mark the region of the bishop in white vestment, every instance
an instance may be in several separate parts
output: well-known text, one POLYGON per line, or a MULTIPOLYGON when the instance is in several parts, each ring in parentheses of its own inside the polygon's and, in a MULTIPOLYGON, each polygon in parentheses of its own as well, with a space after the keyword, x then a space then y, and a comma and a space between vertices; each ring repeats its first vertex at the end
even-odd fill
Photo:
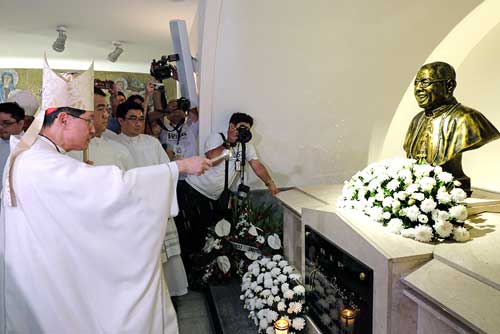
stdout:
POLYGON ((134 333, 178 333, 176 316, 165 288, 159 255, 168 216, 175 214, 177 210, 175 188, 179 172, 202 173, 210 164, 208 160, 197 157, 178 162, 133 169, 125 172, 114 166, 93 167, 61 154, 65 150, 81 150, 87 146, 93 132, 92 94, 93 76, 90 70, 78 76, 63 77, 55 74, 46 65, 44 69, 44 86, 42 100, 42 111, 21 139, 11 138, 11 153, 5 169, 0 231, 0 334, 15 333, 107 333, 111 334, 134 333), (37 135, 42 121, 44 125, 41 134, 37 135))

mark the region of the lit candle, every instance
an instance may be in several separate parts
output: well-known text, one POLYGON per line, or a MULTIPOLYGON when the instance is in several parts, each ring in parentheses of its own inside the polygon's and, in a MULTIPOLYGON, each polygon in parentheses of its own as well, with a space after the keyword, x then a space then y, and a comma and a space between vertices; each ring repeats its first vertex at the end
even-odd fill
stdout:
POLYGON ((356 311, 352 309, 346 308, 340 312, 340 319, 342 331, 342 333, 350 333, 354 334, 354 327, 356 315, 356 311))
POLYGON ((287 320, 282 317, 283 318, 281 318, 275 322, 274 326, 275 332, 275 334, 288 334, 289 324, 287 320))

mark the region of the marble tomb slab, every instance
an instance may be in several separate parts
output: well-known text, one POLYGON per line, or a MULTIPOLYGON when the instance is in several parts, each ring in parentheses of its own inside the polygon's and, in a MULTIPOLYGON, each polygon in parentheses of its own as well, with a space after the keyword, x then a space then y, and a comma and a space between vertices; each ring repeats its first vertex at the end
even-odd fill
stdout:
POLYGON ((483 333, 496 334, 500 332, 500 291, 488 285, 483 283, 464 273, 438 260, 432 260, 403 278, 404 283, 422 295, 428 300, 437 305, 453 316, 479 333, 483 333))

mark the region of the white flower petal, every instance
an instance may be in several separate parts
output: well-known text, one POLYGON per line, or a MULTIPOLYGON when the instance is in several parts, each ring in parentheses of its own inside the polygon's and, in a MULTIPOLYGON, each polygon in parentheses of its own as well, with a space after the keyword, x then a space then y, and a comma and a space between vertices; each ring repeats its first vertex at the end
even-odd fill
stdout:
POLYGON ((217 265, 220 270, 225 274, 226 273, 230 270, 231 266, 229 259, 227 256, 218 256, 217 259, 217 265))
POLYGON ((246 254, 245 255, 248 259, 253 260, 257 260, 260 255, 259 253, 255 252, 248 251, 244 253, 246 254))
POLYGON ((216 224, 215 229, 216 234, 220 237, 223 237, 229 235, 231 228, 231 223, 224 219, 222 219, 216 224))
POLYGON ((281 241, 279 235, 275 233, 275 234, 270 235, 267 239, 268 243, 271 248, 276 250, 281 249, 281 241))

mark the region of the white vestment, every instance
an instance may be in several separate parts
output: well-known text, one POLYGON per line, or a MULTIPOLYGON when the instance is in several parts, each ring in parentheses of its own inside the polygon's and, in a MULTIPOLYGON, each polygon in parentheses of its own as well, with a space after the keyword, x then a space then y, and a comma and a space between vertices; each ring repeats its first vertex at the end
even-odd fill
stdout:
MULTIPOLYGON (((167 217, 177 213, 176 186, 178 174, 177 166, 173 163, 133 169, 125 172, 114 166, 93 167, 59 153, 55 145, 44 137, 38 137, 33 146, 18 156, 13 167, 13 186, 17 199, 17 206, 11 207, 2 201, 0 230, 0 334, 14 333, 81 334, 92 333, 115 334, 178 333, 176 315, 166 291, 161 270, 160 251, 165 233, 167 217)), ((12 148, 17 139, 11 138, 12 148)))
MULTIPOLYGON (((101 137, 94 137, 90 142, 88 148, 89 159, 93 162, 94 166, 114 165, 123 170, 128 170, 137 167, 131 157, 129 150, 122 144, 114 140, 109 139, 110 137, 102 135, 101 137)), ((66 154, 80 161, 83 161, 83 151, 71 151, 66 154)))
POLYGON ((118 134, 108 129, 106 129, 102 134, 101 136, 104 138, 113 140, 117 140, 118 134))
MULTIPOLYGON (((163 254, 165 265, 165 273, 168 289, 171 296, 179 296, 187 294, 188 290, 188 284, 186 272, 180 254, 181 253, 177 229, 175 223, 171 217, 167 225, 167 229, 164 242, 163 254)), ((136 167, 141 167, 167 163, 169 159, 159 140, 151 136, 142 134, 135 137, 129 137, 122 133, 116 137, 131 153, 134 162, 136 167)))

